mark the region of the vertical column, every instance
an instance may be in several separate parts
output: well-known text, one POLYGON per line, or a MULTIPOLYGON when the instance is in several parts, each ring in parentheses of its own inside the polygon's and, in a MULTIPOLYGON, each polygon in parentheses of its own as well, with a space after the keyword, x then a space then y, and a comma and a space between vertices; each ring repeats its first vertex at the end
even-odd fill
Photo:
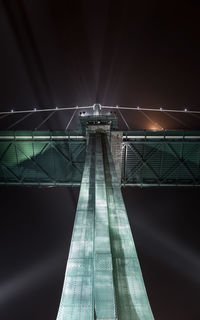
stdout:
POLYGON ((93 288, 94 284, 93 256, 94 250, 94 224, 95 202, 95 137, 90 136, 86 155, 85 164, 80 191, 78 203, 74 225, 70 249, 65 276, 63 289, 57 320, 94 320, 94 292, 93 288))
POLYGON ((109 217, 109 228, 111 247, 113 267, 114 280, 116 300, 118 320, 153 320, 154 318, 150 306, 145 288, 141 271, 129 223, 119 183, 117 177, 107 137, 102 135, 103 143, 103 148, 105 171, 106 188, 109 217))
POLYGON ((104 168, 102 148, 102 144, 101 135, 96 133, 96 167, 95 190, 95 236, 94 249, 95 253, 94 270, 95 307, 95 313, 96 319, 102 320, 106 319, 113 320, 118 318, 116 316, 115 299, 113 276, 112 259, 111 252, 109 230, 108 212, 105 181, 104 168))
POLYGON ((69 255, 61 300, 57 320, 117 320, 154 320, 146 292, 138 259, 119 184, 106 134, 95 133, 90 134, 77 209, 69 255))

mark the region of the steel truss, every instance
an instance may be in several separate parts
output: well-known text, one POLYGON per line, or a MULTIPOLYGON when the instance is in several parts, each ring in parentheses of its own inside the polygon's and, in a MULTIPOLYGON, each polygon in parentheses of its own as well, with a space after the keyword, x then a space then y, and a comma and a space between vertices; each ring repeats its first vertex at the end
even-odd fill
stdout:
POLYGON ((81 180, 85 157, 85 140, 73 136, 69 138, 66 134, 61 138, 57 135, 55 140, 50 135, 48 139, 44 137, 48 137, 47 133, 43 134, 39 133, 41 135, 33 136, 22 135, 18 137, 14 136, 9 136, 7 140, 4 136, 0 138, 0 184, 5 185, 20 185, 29 186, 33 185, 50 186, 79 185, 81 180))
MULTIPOLYGON (((0 185, 45 186, 75 186, 80 185, 84 167, 86 147, 86 137, 82 135, 79 131, 69 132, 65 131, 55 132, 26 132, 22 131, 14 132, 11 131, 7 132, 0 132, 0 185)), ((194 132, 190 131, 186 132, 172 132, 128 131, 124 132, 121 147, 122 160, 121 171, 121 182, 122 186, 138 186, 142 187, 155 186, 200 186, 200 132, 194 132)))

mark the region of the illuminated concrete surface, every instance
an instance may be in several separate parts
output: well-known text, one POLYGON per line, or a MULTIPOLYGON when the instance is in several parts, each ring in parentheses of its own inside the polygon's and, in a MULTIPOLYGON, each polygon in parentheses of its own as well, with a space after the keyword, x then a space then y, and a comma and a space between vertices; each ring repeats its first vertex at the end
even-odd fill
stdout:
POLYGON ((89 137, 89 142, 87 148, 85 164, 71 243, 64 282, 63 290, 57 318, 57 320, 76 320, 105 319, 110 320, 114 319, 129 320, 149 320, 154 319, 151 310, 145 288, 139 263, 129 223, 112 157, 107 137, 105 133, 91 133, 89 137))

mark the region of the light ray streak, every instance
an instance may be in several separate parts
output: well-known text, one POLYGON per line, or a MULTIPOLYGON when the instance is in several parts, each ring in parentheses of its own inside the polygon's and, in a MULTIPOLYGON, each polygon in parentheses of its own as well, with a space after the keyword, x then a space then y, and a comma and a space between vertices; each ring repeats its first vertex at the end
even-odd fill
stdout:
POLYGON ((46 278, 49 279, 50 275, 56 270, 60 262, 59 260, 60 256, 56 253, 55 255, 40 262, 32 266, 28 269, 16 274, 14 277, 4 281, 0 283, 0 305, 7 308, 7 304, 11 300, 16 298, 17 296, 20 297, 21 293, 25 291, 33 290, 33 287, 37 287, 41 282, 45 283, 46 278))
POLYGON ((5 114, 1 116, 0 119, 0 120, 3 119, 9 115, 10 114, 5 114))
POLYGON ((187 126, 183 121, 172 115, 165 111, 164 110, 164 114, 165 114, 169 117, 174 120, 178 123, 184 126, 184 127, 188 127, 187 126))
POLYGON ((24 117, 23 117, 18 120, 9 126, 8 125, 7 130, 11 129, 12 128, 18 124, 20 123, 27 118, 33 114, 31 113, 26 114, 24 117))
POLYGON ((54 111, 50 113, 37 127, 36 126, 34 130, 36 130, 41 127, 44 123, 46 123, 47 120, 51 118, 51 116, 56 112, 54 111))
POLYGON ((74 111, 71 118, 70 119, 65 129, 66 130, 67 130, 73 119, 78 108, 78 106, 74 111))
POLYGON ((129 130, 130 130, 130 128, 128 124, 120 110, 117 108, 118 111, 122 119, 129 130))
POLYGON ((200 119, 200 116, 196 114, 191 113, 190 115, 196 118, 196 119, 200 119))
POLYGON ((161 126, 156 122, 151 119, 152 118, 148 116, 145 112, 141 110, 141 112, 145 117, 145 118, 151 122, 154 126, 158 126, 162 129, 160 130, 163 130, 163 127, 161 126))
POLYGON ((144 234, 155 242, 155 246, 151 246, 152 250, 151 253, 155 252, 155 255, 160 257, 163 260, 167 262, 169 266, 175 269, 179 272, 192 279, 195 283, 198 282, 200 283, 199 269, 200 267, 200 258, 196 252, 192 252, 192 248, 190 248, 184 245, 179 241, 168 235, 162 232, 157 228, 153 227, 149 221, 145 223, 141 221, 134 222, 138 227, 138 228, 142 229, 142 234, 144 234), (165 252, 165 254, 162 253, 165 252))

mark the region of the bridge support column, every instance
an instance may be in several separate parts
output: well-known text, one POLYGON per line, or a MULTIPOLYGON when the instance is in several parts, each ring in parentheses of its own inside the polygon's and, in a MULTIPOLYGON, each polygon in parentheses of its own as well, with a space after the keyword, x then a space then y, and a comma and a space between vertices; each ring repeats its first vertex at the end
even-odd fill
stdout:
POLYGON ((106 134, 97 132, 90 134, 81 186, 73 232, 63 289, 57 320, 113 320, 117 319, 124 320, 153 320, 153 317, 146 292, 127 216, 123 200, 119 183, 106 134))

